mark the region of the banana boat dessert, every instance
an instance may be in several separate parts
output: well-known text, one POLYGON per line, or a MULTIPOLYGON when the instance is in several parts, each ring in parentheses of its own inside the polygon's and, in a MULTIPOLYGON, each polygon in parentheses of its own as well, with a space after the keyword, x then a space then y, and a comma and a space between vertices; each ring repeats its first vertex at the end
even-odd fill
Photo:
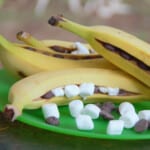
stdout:
POLYGON ((83 53, 83 57, 88 57, 89 54, 91 54, 90 57, 102 57, 100 56, 101 55, 97 56, 98 54, 93 50, 91 46, 87 44, 83 44, 79 42, 73 42, 58 40, 45 40, 41 41, 32 36, 31 34, 26 32, 21 31, 19 32, 18 32, 16 36, 18 40, 19 40, 25 43, 26 44, 42 50, 45 52, 51 53, 54 54, 61 54, 61 57, 65 57, 71 58, 71 53, 72 54, 74 54, 74 60, 76 57, 79 58, 81 53, 82 55, 83 53), (70 54, 70 55, 68 55, 66 56, 66 54, 70 54), (77 57, 76 55, 77 53, 77 57), (65 52, 65 55, 64 54, 65 52))
MULTIPOLYGON (((105 68, 116 69, 116 67, 101 57, 100 55, 96 54, 67 54, 60 52, 56 52, 53 50, 50 51, 49 46, 51 47, 56 46, 56 43, 51 42, 47 41, 43 42, 41 45, 44 43, 46 44, 43 47, 47 48, 49 50, 41 49, 43 48, 39 49, 37 47, 33 47, 29 45, 18 45, 11 42, 6 39, 2 36, 0 36, 0 58, 5 68, 16 76, 23 77, 24 77, 43 71, 48 71, 46 70, 52 71, 61 70, 65 69, 82 67, 93 68, 105 68), (45 46, 47 44, 48 47, 45 46), (50 52, 52 51, 53 53, 50 52)), ((62 44, 57 43, 57 45, 61 46, 62 44)), ((67 46, 69 47, 70 42, 67 46)))
POLYGON ((53 26, 57 26, 72 32, 84 39, 92 46, 95 51, 96 51, 107 60, 118 67, 136 78, 142 82, 146 85, 150 87, 150 44, 147 43, 130 34, 120 30, 107 26, 92 26, 90 27, 78 24, 67 19, 62 16, 52 16, 49 20, 49 24, 53 26))
POLYGON ((23 109, 35 109, 39 108, 43 105, 49 103, 54 103, 60 105, 66 105, 71 101, 77 99, 81 99, 85 103, 93 103, 108 100, 115 102, 129 101, 132 102, 144 100, 148 100, 150 95, 150 89, 146 86, 134 78, 127 74, 119 70, 104 69, 94 68, 76 68, 72 69, 53 72, 49 71, 38 73, 25 78, 16 82, 11 88, 9 92, 9 104, 5 106, 4 112, 5 116, 10 120, 14 121, 16 118, 22 114, 23 109))

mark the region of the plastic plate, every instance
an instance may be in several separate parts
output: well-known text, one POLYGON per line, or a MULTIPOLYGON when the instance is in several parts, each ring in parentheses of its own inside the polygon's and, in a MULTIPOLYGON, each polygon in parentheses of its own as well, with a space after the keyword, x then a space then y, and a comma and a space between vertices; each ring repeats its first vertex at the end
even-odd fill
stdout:
MULTIPOLYGON (((123 133, 120 135, 110 135, 106 134, 106 130, 108 123, 108 121, 101 119, 102 118, 95 120, 94 121, 95 128, 91 131, 84 131, 78 130, 75 123, 75 119, 71 117, 68 108, 68 106, 61 106, 59 107, 60 113, 60 125, 58 126, 53 126, 46 123, 45 122, 41 109, 31 110, 24 110, 23 113, 17 120, 26 124, 36 127, 55 132, 60 133, 76 136, 79 136, 91 138, 107 139, 128 140, 135 140, 140 139, 138 140, 150 139, 150 130, 146 131, 142 133, 137 133, 132 129, 124 129, 123 133)), ((1 112, 3 110, 6 103, 8 103, 8 93, 11 86, 15 81, 5 70, 0 70, 0 108, 1 112)), ((135 103, 134 105, 137 111, 144 109, 150 109, 150 102, 138 102, 140 103, 135 103)), ((116 118, 120 116, 117 116, 116 114, 116 118)))

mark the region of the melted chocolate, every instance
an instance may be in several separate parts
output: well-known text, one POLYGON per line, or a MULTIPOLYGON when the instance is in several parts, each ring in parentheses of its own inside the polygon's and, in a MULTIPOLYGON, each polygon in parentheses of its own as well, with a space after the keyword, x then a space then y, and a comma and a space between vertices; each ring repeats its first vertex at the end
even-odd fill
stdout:
MULTIPOLYGON (((121 89, 120 88, 118 95, 116 96, 128 96, 137 95, 140 93, 135 93, 121 89)), ((49 91, 43 95, 40 97, 44 99, 49 99, 53 97, 54 97, 54 95, 51 90, 49 91)), ((95 85, 94 94, 106 94, 107 96, 107 93, 102 93, 99 89, 100 86, 95 85)), ((77 84, 75 85, 79 86, 81 85, 77 84)))
POLYGON ((116 53, 125 59, 131 61, 135 62, 137 66, 146 71, 150 71, 150 66, 149 66, 140 60, 129 54, 123 50, 118 47, 117 47, 113 45, 102 41, 98 39, 95 40, 102 45, 102 46, 108 50, 116 53))
MULTIPOLYGON (((52 53, 47 51, 43 51, 27 46, 23 48, 27 49, 25 50, 28 50, 42 54, 48 56, 50 56, 62 59, 68 59, 77 60, 92 59, 102 58, 102 56, 96 54, 94 55, 89 55, 91 54, 87 55, 69 55, 61 54, 57 53, 59 54, 55 53, 57 54, 52 54, 52 53)), ((60 47, 59 48, 60 50, 60 47)))
POLYGON ((55 96, 54 95, 52 92, 53 91, 48 91, 48 92, 41 96, 41 98, 45 99, 49 99, 55 96))
POLYGON ((56 45, 48 47, 50 48, 57 52, 64 53, 70 53, 76 49, 74 48, 69 48, 56 45))

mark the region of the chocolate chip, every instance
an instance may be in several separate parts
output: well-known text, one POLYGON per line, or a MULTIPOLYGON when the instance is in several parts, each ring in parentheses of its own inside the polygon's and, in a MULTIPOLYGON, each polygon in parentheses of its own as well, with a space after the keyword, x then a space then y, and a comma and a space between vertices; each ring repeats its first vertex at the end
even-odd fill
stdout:
POLYGON ((59 126, 59 119, 53 116, 52 117, 48 117, 46 120, 46 123, 57 126, 58 124, 59 126))
POLYGON ((109 113, 110 113, 116 108, 114 103, 110 102, 104 102, 101 107, 101 109, 107 111, 109 113))
POLYGON ((99 87, 97 86, 96 85, 94 91, 95 95, 97 93, 99 93, 99 87))
POLYGON ((3 116, 6 120, 11 121, 14 116, 14 112, 13 109, 9 109, 6 107, 3 113, 3 116))
POLYGON ((149 123, 147 120, 143 119, 139 120, 135 125, 134 130, 137 132, 143 132, 148 129, 149 123))
POLYGON ((100 113, 100 117, 101 115, 104 119, 109 120, 113 120, 114 118, 114 116, 110 113, 104 110, 103 109, 100 113))
POLYGON ((48 92, 41 96, 41 98, 45 99, 49 99, 55 96, 54 95, 52 92, 53 91, 48 91, 48 92))

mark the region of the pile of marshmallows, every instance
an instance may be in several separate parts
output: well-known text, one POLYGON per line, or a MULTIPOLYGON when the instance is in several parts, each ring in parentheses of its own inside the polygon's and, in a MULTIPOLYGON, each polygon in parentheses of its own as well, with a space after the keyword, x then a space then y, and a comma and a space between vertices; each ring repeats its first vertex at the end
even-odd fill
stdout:
MULTIPOLYGON (((122 134, 124 128, 132 128, 134 127, 137 132, 142 132, 148 129, 150 125, 150 110, 142 110, 137 113, 139 114, 137 114, 133 105, 134 104, 132 104, 128 102, 122 102, 118 107, 118 108, 120 115, 119 119, 117 119, 109 120, 106 133, 110 135, 118 135, 122 134)), ((84 105, 82 100, 74 100, 69 103, 69 109, 70 115, 74 118, 75 118, 76 125, 79 130, 93 130, 94 128, 94 124, 93 120, 96 119, 98 119, 101 115, 102 110, 101 109, 98 105, 94 104, 88 104, 84 105)), ((58 125, 59 124, 59 120, 60 114, 57 105, 54 103, 50 104, 45 104, 42 106, 42 110, 45 118, 47 122, 54 125, 58 125)))

